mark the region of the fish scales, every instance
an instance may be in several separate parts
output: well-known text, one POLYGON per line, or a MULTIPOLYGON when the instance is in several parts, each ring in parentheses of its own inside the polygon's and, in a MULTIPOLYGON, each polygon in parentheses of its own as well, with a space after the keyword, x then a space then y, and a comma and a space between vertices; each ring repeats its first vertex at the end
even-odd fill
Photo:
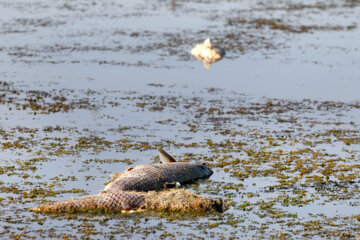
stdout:
POLYGON ((184 183, 199 179, 204 179, 208 178, 213 174, 212 170, 205 165, 192 163, 175 162, 173 163, 164 164, 146 165, 140 165, 123 173, 111 183, 106 187, 105 192, 118 191, 143 191, 158 190, 163 188, 165 183, 169 183, 176 182, 184 183))
POLYGON ((77 199, 50 203, 30 209, 33 211, 40 212, 73 212, 96 211, 116 211, 143 210, 147 209, 152 210, 160 210, 173 211, 190 210, 207 211, 213 209, 219 211, 227 210, 227 208, 223 203, 221 199, 211 199, 191 193, 182 189, 173 189, 175 190, 140 192, 120 192, 102 193, 77 199))
POLYGON ((101 194, 94 196, 94 200, 104 205, 106 209, 117 210, 125 210, 136 209, 140 207, 145 201, 145 197, 143 195, 134 193, 127 193, 121 192, 119 193, 115 193, 101 194))
POLYGON ((61 201, 53 203, 49 203, 39 207, 31 209, 35 211, 50 212, 75 212, 79 211, 100 210, 114 210, 112 211, 139 209, 145 202, 145 198, 143 194, 131 192, 118 192, 116 193, 110 193, 94 195, 78 199, 74 199, 65 201, 61 201))
POLYGON ((207 209, 223 210, 224 206, 221 199, 209 199, 189 193, 185 190, 164 191, 158 192, 151 190, 158 190, 178 182, 183 183, 190 182, 199 179, 205 179, 210 177, 214 172, 204 164, 177 162, 162 149, 162 161, 165 164, 146 165, 142 165, 127 169, 125 172, 116 174, 117 178, 105 187, 105 190, 98 194, 89 196, 83 198, 46 204, 39 207, 32 208, 33 211, 50 212, 63 212, 101 210, 113 210, 117 211, 121 210, 146 209, 183 210, 188 209, 209 210, 207 209), (177 199, 173 199, 175 195, 177 199))

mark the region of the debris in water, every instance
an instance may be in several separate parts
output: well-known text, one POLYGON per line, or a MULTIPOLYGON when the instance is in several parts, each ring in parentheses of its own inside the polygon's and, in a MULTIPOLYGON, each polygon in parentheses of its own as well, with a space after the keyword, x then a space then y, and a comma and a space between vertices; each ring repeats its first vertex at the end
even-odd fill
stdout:
POLYGON ((198 44, 191 50, 191 54, 196 58, 204 63, 205 68, 209 69, 211 64, 220 60, 225 56, 225 51, 223 48, 211 44, 210 38, 207 38, 202 44, 198 44))

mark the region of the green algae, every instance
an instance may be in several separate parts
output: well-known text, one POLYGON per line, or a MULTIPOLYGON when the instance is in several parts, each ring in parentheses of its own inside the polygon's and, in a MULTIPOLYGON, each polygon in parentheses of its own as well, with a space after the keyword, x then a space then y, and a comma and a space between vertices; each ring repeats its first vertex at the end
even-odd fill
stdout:
MULTIPOLYGON (((127 238, 203 238, 226 239, 267 238, 271 239, 324 238, 356 239, 359 229, 359 214, 346 208, 352 205, 357 210, 359 195, 359 124, 356 118, 345 117, 360 109, 359 102, 273 99, 251 99, 239 94, 231 94, 215 88, 204 89, 207 95, 195 91, 191 96, 173 93, 171 86, 168 93, 78 90, 53 88, 41 91, 7 82, 0 81, 0 106, 5 114, 0 131, 3 156, 1 160, 0 173, 1 238, 28 238, 81 239, 106 238, 110 239, 127 238), (89 213, 42 217, 37 214, 29 214, 27 208, 44 202, 83 195, 102 188, 110 173, 117 172, 131 165, 157 162, 155 147, 161 141, 180 161, 205 162, 216 171, 210 180, 186 186, 191 190, 214 197, 222 197, 231 206, 230 211, 223 214, 202 214, 160 212, 127 214, 89 213), (98 114, 97 125, 91 129, 78 118, 81 113, 98 114), (20 121, 20 126, 12 127, 8 119, 16 115, 25 116, 26 121, 20 121), (327 207, 323 214, 308 213, 310 205, 316 208, 327 207), (332 217, 331 209, 339 204, 345 212, 332 217), (58 117, 71 118, 73 122, 51 123, 58 117), (32 123, 49 117, 45 126, 32 123), (139 111, 144 121, 137 121, 139 111)), ((51 51, 63 54, 66 49, 76 52, 94 51, 98 52, 143 53, 158 51, 164 56, 176 56, 181 60, 188 61, 189 57, 184 50, 204 35, 224 36, 217 41, 232 52, 230 58, 242 57, 244 53, 271 48, 279 51, 287 46, 288 37, 279 42, 274 40, 282 33, 296 35, 320 32, 348 32, 357 28, 357 24, 312 24, 306 25, 286 19, 273 18, 255 17, 259 11, 284 11, 293 16, 307 10, 316 11, 339 10, 337 14, 343 14, 343 7, 356 7, 358 1, 346 1, 342 3, 291 4, 283 7, 269 6, 251 9, 251 15, 244 18, 244 11, 208 16, 211 21, 224 21, 224 27, 200 31, 185 30, 180 33, 164 33, 156 31, 142 31, 113 29, 114 35, 134 39, 147 39, 138 46, 86 46, 72 42, 70 46, 65 43, 38 49, 29 47, 8 48, 0 47, 0 52, 9 54, 13 62, 61 64, 65 62, 76 64, 82 62, 64 55, 66 59, 39 59, 44 52, 51 51)), ((133 63, 118 61, 95 59, 95 64, 145 67, 162 65, 144 60, 133 63)), ((34 21, 21 19, 15 21, 35 28, 53 26, 56 22, 40 19, 34 21)), ((72 12, 81 12, 89 6, 69 2, 57 4, 56 8, 72 12)), ((149 83, 149 87, 168 89, 167 84, 149 83)), ((186 3, 180 4, 187 9, 186 3)))

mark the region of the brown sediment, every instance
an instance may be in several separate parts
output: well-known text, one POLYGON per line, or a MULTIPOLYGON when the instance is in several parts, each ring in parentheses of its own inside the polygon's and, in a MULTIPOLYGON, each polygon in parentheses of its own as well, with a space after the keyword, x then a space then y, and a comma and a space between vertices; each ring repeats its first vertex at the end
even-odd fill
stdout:
POLYGON ((294 33, 305 33, 313 31, 336 31, 351 30, 356 28, 356 24, 344 25, 295 25, 291 23, 284 21, 280 19, 272 19, 258 18, 251 20, 242 19, 234 18, 228 18, 226 23, 230 26, 240 24, 249 24, 250 27, 257 29, 265 27, 269 27, 269 29, 274 30, 280 30, 285 32, 294 33))

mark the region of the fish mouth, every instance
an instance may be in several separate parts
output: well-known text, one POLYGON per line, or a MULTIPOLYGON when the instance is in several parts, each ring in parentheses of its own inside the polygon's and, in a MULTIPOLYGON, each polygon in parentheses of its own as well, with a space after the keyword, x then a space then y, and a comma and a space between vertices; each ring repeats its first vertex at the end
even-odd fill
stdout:
POLYGON ((213 173, 213 171, 208 167, 207 167, 205 163, 203 163, 199 165, 200 168, 204 173, 203 179, 209 178, 213 173))
POLYGON ((209 167, 209 173, 208 177, 209 177, 214 173, 209 167))
POLYGON ((229 207, 224 203, 222 199, 212 199, 210 200, 211 204, 211 207, 215 210, 219 212, 223 212, 229 209, 229 207))

